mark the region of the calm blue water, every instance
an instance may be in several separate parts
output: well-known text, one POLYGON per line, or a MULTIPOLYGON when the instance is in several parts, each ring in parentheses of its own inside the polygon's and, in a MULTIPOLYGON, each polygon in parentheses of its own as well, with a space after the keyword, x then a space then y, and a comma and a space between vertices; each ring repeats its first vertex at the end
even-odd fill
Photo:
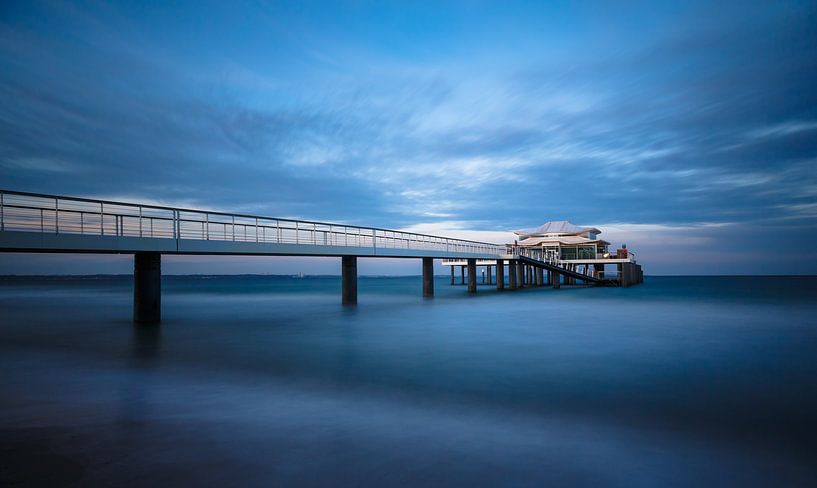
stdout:
POLYGON ((27 480, 48 484, 167 486, 281 485, 291 486, 817 486, 817 278, 647 278, 644 285, 628 289, 598 288, 532 289, 501 293, 483 286, 475 298, 439 277, 434 300, 420 298, 420 278, 361 278, 359 307, 341 308, 339 278, 221 277, 169 277, 164 280, 163 323, 158 329, 131 326, 131 284, 129 278, 0 280, 0 482, 6 484, 27 480))

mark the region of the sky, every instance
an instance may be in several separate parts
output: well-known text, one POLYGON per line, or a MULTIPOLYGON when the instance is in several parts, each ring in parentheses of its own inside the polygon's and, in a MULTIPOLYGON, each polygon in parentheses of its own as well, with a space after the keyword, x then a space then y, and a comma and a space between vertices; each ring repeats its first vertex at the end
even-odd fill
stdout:
MULTIPOLYGON (((560 219, 601 228, 602 238, 635 251, 647 274, 817 274, 817 85, 817 2, 578 2, 308 2, 50 2, 6 0, 0 3, 0 189, 133 201, 409 230, 502 243, 514 238, 510 231, 560 219)), ((338 273, 338 259, 166 257, 165 273, 338 273)), ((0 274, 130 272, 129 256, 0 255, 0 274)), ((365 262, 361 274, 417 274, 420 266, 415 260, 365 262)))

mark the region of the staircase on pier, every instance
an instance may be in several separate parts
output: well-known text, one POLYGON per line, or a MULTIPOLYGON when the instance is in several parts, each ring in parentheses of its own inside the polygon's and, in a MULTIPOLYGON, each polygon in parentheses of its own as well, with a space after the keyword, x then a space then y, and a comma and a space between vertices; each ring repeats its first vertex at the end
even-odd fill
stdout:
MULTIPOLYGON (((592 274, 583 273, 575 269, 570 268, 564 261, 560 260, 555 252, 549 252, 541 249, 537 249, 514 246, 509 246, 510 253, 507 259, 512 259, 520 261, 525 264, 532 265, 568 277, 601 286, 621 286, 620 281, 596 276, 592 274)), ((586 264, 585 269, 590 268, 586 264)))

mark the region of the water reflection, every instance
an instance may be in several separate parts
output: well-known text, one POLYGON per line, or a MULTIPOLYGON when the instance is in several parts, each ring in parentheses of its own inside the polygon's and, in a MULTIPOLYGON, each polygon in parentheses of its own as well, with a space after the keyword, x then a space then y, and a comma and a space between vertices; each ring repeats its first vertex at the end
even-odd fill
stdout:
POLYGON ((132 364, 138 368, 153 368, 157 366, 160 356, 162 333, 162 327, 159 325, 150 325, 134 324, 131 337, 131 352, 132 364))
POLYGON ((762 485, 781 478, 785 486, 813 486, 817 472, 809 463, 817 449, 810 433, 817 425, 817 332, 814 328, 816 279, 659 279, 633 289, 529 289, 512 294, 481 288, 476 298, 438 279, 434 300, 421 299, 418 278, 362 280, 360 306, 340 307, 337 279, 290 280, 262 277, 169 279, 165 304, 169 320, 160 326, 132 326, 121 319, 130 310, 130 286, 100 281, 0 290, 0 434, 27 425, 50 427, 42 434, 44 449, 62 454, 82 453, 100 485, 118 485, 130 479, 207 485, 216 471, 226 484, 331 485, 432 485, 617 486, 762 485))
POLYGON ((151 413, 151 392, 155 379, 156 370, 159 364, 161 349, 162 329, 160 325, 149 325, 133 324, 130 342, 130 354, 127 373, 122 375, 122 383, 120 389, 120 405, 117 424, 127 433, 131 430, 141 428, 151 413))

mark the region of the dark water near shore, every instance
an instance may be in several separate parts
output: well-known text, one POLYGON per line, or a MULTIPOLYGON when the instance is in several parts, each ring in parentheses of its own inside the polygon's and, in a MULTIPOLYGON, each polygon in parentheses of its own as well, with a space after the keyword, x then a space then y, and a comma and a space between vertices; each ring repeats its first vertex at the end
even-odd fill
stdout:
POLYGON ((162 327, 137 329, 130 324, 131 286, 129 278, 0 280, 0 484, 155 486, 287 485, 291 486, 817 486, 817 278, 654 278, 631 289, 593 288, 534 289, 500 293, 483 286, 475 298, 439 277, 434 300, 421 299, 419 278, 361 278, 359 307, 340 307, 339 278, 221 277, 168 277, 164 282, 162 327))

